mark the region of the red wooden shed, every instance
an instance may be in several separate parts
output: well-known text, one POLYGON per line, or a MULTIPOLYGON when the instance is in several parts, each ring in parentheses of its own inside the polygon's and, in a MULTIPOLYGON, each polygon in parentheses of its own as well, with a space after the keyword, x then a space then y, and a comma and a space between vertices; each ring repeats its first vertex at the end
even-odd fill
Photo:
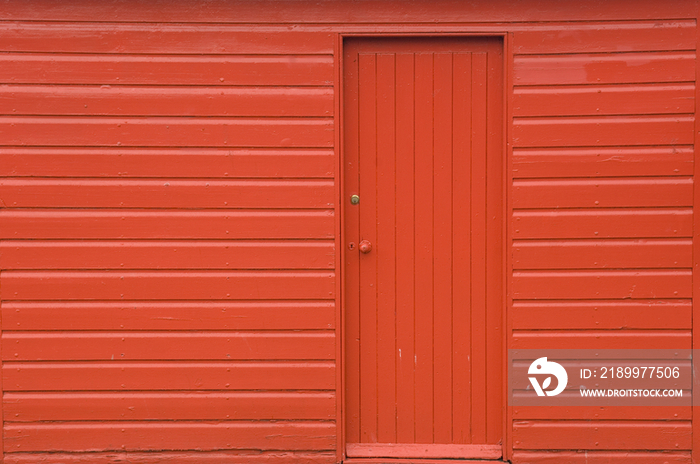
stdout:
POLYGON ((700 293, 699 215, 692 215, 700 190, 694 189, 697 93, 698 0, 592 0, 232 1, 223 0, 0 0, 0 266, 3 462, 15 464, 218 463, 324 464, 433 463, 473 460, 525 463, 700 463, 700 413, 689 404, 670 407, 517 406, 508 399, 508 352, 529 349, 692 349, 700 344, 693 302, 700 293))

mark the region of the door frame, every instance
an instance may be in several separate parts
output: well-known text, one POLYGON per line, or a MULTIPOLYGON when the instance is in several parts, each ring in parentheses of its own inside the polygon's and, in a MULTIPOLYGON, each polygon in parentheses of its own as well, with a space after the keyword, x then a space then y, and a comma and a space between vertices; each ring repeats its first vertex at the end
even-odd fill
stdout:
MULTIPOLYGON (((512 337, 512 326, 508 309, 512 304, 510 293, 512 274, 512 264, 509 250, 512 237, 509 218, 512 211, 510 189, 512 182, 512 147, 511 141, 513 84, 512 74, 513 66, 512 33, 499 29, 470 32, 437 31, 431 32, 416 31, 412 32, 397 31, 377 32, 337 32, 334 48, 334 110, 336 171, 335 176, 335 209, 336 291, 336 390, 336 462, 374 464, 379 461, 371 458, 347 458, 346 454, 345 359, 345 303, 346 289, 344 284, 345 272, 344 246, 345 206, 342 200, 345 196, 344 161, 344 80, 344 44, 346 39, 355 38, 420 38, 433 37, 438 38, 453 37, 462 38, 489 37, 501 39, 503 46, 503 120, 502 135, 503 171, 501 175, 503 200, 502 221, 502 268, 501 273, 503 293, 501 302, 502 308, 503 337, 502 342, 504 357, 502 361, 503 383, 501 387, 504 401, 502 459, 506 461, 512 458, 512 407, 508 405, 508 382, 507 355, 512 337)), ((391 458, 381 461, 401 463, 416 460, 391 458)), ((384 29, 399 29, 396 25, 384 29)), ((427 463, 431 460, 420 460, 427 463)))

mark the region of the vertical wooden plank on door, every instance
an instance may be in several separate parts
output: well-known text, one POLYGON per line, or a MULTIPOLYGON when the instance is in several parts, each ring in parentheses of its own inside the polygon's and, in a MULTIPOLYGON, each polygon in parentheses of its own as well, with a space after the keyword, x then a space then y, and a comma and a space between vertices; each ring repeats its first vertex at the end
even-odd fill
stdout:
MULTIPOLYGON (((375 443, 377 439, 378 406, 377 397, 377 297, 376 286, 377 282, 376 261, 373 254, 360 254, 359 278, 360 302, 360 442, 375 443)), ((359 165, 362 174, 359 181, 360 211, 360 239, 376 243, 376 164, 377 160, 376 91, 376 54, 359 53, 359 165)))
POLYGON ((486 158, 486 130, 487 105, 486 96, 487 62, 486 53, 474 53, 472 63, 472 143, 471 212, 472 216, 471 225, 472 238, 471 242, 472 264, 471 286, 472 368, 471 374, 472 394, 472 416, 471 421, 472 443, 485 443, 486 437, 486 334, 484 329, 486 324, 486 284, 484 270, 486 263, 486 158))
POLYGON ((502 135, 503 102, 502 58, 499 47, 491 43, 487 57, 487 80, 486 84, 487 100, 486 118, 487 124, 486 144, 487 162, 486 170, 488 179, 486 187, 487 208, 486 212, 487 234, 487 257, 486 264, 487 296, 485 333, 486 337, 486 380, 488 387, 485 400, 486 406, 486 443, 496 444, 502 436, 502 404, 503 389, 499 388, 504 380, 500 364, 503 359, 503 312, 502 265, 503 235, 502 222, 503 206, 502 183, 496 180, 501 178, 503 170, 502 135))
POLYGON ((453 406, 453 442, 462 444, 471 443, 471 319, 470 314, 471 294, 470 290, 471 272, 471 252, 470 248, 471 224, 471 132, 471 77, 472 73, 471 53, 455 53, 453 60, 453 169, 452 173, 453 205, 453 271, 452 276, 453 298, 453 370, 452 389, 454 397, 453 406))
POLYGON ((399 135, 396 140, 396 249, 402 251, 396 255, 397 301, 397 347, 398 351, 397 378, 397 441, 401 443, 415 443, 415 390, 414 333, 415 329, 414 296, 414 257, 415 253, 414 238, 415 219, 414 194, 414 55, 410 53, 398 53, 396 57, 396 131, 399 135))
POLYGON ((416 396, 415 401, 416 417, 421 419, 416 421, 416 443, 433 443, 434 437, 433 319, 433 299, 434 295, 433 278, 433 125, 433 71, 434 53, 418 53, 415 57, 415 221, 415 310, 416 318, 415 332, 416 396))
MULTIPOLYGON (((501 143, 505 165, 502 180, 502 191, 504 206, 502 213, 502 222, 505 233, 505 242, 509 247, 513 242, 514 231, 506 225, 510 219, 513 199, 509 192, 513 184, 514 172, 513 148, 510 142, 512 132, 514 105, 513 60, 504 58, 513 56, 513 41, 514 36, 512 32, 504 36, 503 61, 504 70, 502 84, 504 88, 503 116, 501 129, 504 136, 501 143)), ((508 353, 512 342, 513 328, 513 316, 509 309, 513 307, 513 299, 510 290, 512 283, 513 256, 511 252, 504 252, 505 258, 502 263, 503 268, 501 269, 504 289, 504 300, 501 312, 504 322, 503 349, 504 357, 501 361, 503 374, 502 397, 505 414, 501 416, 502 423, 501 432, 503 440, 503 461, 513 461, 513 446, 512 429, 514 408, 508 401, 509 388, 507 375, 508 353)))
POLYGON ((434 415, 434 443, 452 443, 452 400, 453 396, 452 385, 452 266, 452 100, 452 53, 436 53, 434 57, 434 212, 433 220, 434 252, 433 258, 434 280, 434 325, 433 329, 434 349, 434 415))
POLYGON ((396 442, 396 436, 396 302, 395 203, 395 54, 377 54, 377 175, 377 247, 371 252, 376 253, 377 269, 377 297, 378 319, 377 345, 378 355, 377 365, 378 395, 378 442, 396 442))
MULTIPOLYGON (((336 198, 334 212, 336 222, 334 248, 337 258, 335 262, 336 282, 335 307, 336 375, 335 393, 336 429, 336 445, 335 456, 336 462, 340 462, 344 459, 345 451, 346 428, 344 418, 344 403, 345 393, 343 389, 345 384, 344 380, 345 376, 343 370, 344 349, 343 296, 344 285, 342 279, 345 260, 343 242, 345 235, 343 229, 343 185, 342 144, 342 131, 337 130, 342 120, 341 113, 342 106, 341 99, 337 97, 344 94, 341 89, 342 77, 342 65, 334 67, 334 81, 333 90, 334 96, 333 111, 335 132, 334 137, 334 154, 335 158, 334 181, 334 193, 336 198)), ((342 39, 339 34, 335 34, 333 42, 333 55, 335 63, 342 63, 342 39)))
POLYGON ((345 269, 344 275, 345 283, 345 345, 346 393, 345 397, 346 441, 350 443, 360 442, 360 399, 359 394, 360 350, 359 291, 359 257, 356 250, 348 250, 347 244, 352 243, 358 244, 359 239, 359 206, 350 204, 349 196, 359 192, 359 175, 358 156, 359 88, 359 67, 356 55, 346 52, 344 63, 344 106, 345 118, 344 122, 345 134, 344 140, 345 152, 344 198, 342 198, 345 214, 345 235, 344 239, 345 269))

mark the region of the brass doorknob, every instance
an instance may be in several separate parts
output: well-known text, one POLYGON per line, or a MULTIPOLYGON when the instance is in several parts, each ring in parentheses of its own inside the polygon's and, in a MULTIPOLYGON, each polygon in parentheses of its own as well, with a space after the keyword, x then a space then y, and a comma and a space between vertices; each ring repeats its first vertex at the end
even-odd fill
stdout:
POLYGON ((360 242, 359 246, 359 250, 363 253, 365 254, 370 252, 372 248, 372 244, 368 240, 364 240, 360 242))

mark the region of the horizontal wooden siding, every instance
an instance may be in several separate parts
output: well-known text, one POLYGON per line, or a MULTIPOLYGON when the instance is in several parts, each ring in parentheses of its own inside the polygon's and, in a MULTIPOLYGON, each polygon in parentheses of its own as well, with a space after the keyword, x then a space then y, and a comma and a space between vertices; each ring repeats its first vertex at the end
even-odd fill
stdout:
POLYGON ((333 34, 317 32, 231 30, 228 26, 201 27, 167 26, 155 36, 151 27, 63 23, 0 23, 0 107, 0 164, 2 317, 4 448, 6 462, 94 460, 135 453, 170 462, 335 462, 336 443, 336 289, 333 34), (106 33, 113 46, 103 47, 106 33))
MULTIPOLYGON (((511 233, 513 273, 511 285, 512 305, 509 309, 513 331, 510 348, 545 348, 615 349, 648 348, 689 349, 692 345, 692 230, 695 90, 695 21, 667 21, 655 24, 640 22, 634 24, 590 23, 551 25, 514 35, 513 168, 511 233)), ((557 408, 513 407, 513 462, 691 462, 691 407, 645 408, 620 406, 600 408, 557 408)))

